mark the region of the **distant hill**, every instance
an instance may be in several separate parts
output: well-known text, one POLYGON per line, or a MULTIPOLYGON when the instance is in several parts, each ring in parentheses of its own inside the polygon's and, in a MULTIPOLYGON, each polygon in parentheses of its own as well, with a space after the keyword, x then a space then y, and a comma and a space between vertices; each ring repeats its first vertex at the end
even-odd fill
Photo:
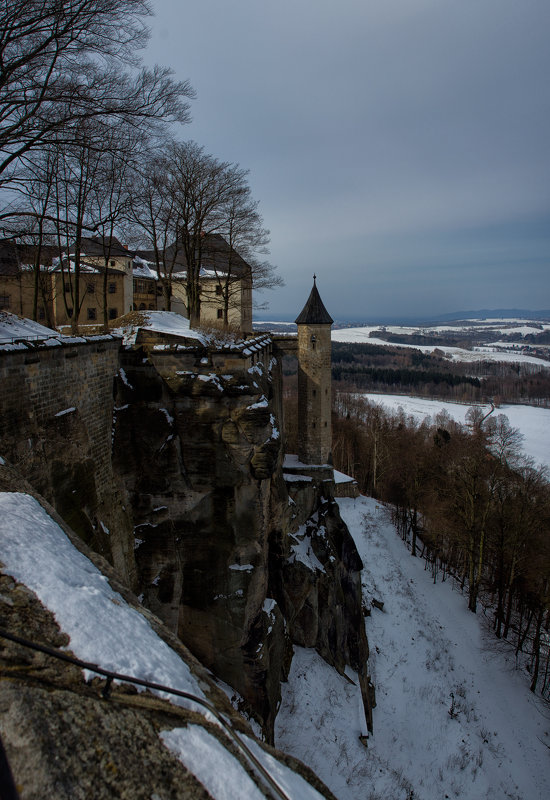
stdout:
POLYGON ((489 318, 493 319, 514 318, 529 320, 539 320, 550 319, 550 310, 537 310, 537 311, 513 308, 514 309, 486 309, 463 311, 458 311, 429 318, 429 321, 437 320, 442 321, 453 321, 471 319, 484 319, 489 318))
MULTIPOLYGON (((433 325, 437 323, 447 324, 466 320, 499 319, 517 318, 523 320, 535 320, 539 321, 550 320, 550 310, 531 310, 512 308, 510 309, 488 309, 464 310, 427 316, 381 316, 375 315, 359 319, 348 319, 344 318, 336 319, 333 328, 361 327, 367 325, 404 325, 408 326, 433 325)), ((288 330, 289 322, 282 315, 275 323, 272 316, 270 322, 260 319, 255 319, 254 326, 256 330, 288 330)))

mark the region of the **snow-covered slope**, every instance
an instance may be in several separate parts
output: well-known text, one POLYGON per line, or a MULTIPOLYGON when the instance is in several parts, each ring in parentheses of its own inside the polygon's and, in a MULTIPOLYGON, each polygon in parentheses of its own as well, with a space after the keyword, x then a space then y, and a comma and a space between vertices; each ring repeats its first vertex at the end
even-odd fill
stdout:
POLYGON ((358 688, 332 671, 314 652, 297 649, 276 726, 276 744, 309 764, 340 800, 443 800, 447 798, 502 800, 546 800, 550 795, 550 709, 529 692, 527 677, 515 668, 513 654, 487 630, 488 620, 467 610, 467 603, 450 580, 434 585, 420 558, 412 558, 389 520, 385 509, 370 498, 339 499, 340 507, 364 562, 363 582, 366 599, 376 598, 384 603, 383 612, 375 608, 365 622, 371 650, 371 670, 376 689, 377 706, 374 713, 374 731, 366 750, 357 737, 366 732, 360 712, 358 688), (449 714, 454 694, 454 714, 449 714))
MULTIPOLYGON (((128 605, 120 594, 112 589, 106 576, 72 544, 65 533, 33 496, 24 493, 0 492, 0 564, 2 571, 33 591, 44 606, 53 613, 60 628, 70 636, 69 649, 79 658, 107 669, 187 692, 202 700, 205 696, 203 686, 184 660, 160 638, 139 610, 128 605)), ((246 768, 219 740, 199 724, 162 731, 161 737, 165 744, 206 788, 213 800, 234 800, 239 797, 257 800, 265 796, 252 781, 246 768)), ((322 800, 322 795, 301 777, 267 752, 249 736, 241 739, 292 800, 322 800)), ((213 715, 195 702, 159 692, 166 700, 197 712, 210 723, 219 724, 213 715)))

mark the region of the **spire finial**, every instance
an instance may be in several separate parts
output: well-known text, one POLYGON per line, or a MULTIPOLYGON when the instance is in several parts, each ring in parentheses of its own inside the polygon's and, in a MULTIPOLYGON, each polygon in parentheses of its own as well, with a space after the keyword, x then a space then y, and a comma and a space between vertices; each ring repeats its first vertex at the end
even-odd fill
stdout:
POLYGON ((314 272, 313 276, 314 284, 316 281, 316 275, 314 272))

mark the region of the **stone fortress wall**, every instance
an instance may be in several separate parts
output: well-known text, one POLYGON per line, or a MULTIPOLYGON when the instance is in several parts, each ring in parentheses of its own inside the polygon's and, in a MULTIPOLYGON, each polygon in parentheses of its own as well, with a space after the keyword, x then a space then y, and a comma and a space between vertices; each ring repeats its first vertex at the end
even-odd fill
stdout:
POLYGON ((0 345, 0 456, 9 461, 31 485, 53 505, 63 518, 84 541, 113 564, 121 577, 131 587, 135 587, 135 569, 131 520, 119 485, 113 473, 111 456, 114 395, 114 382, 119 369, 120 338, 111 334, 91 337, 54 337, 39 341, 15 341, 0 345))
MULTIPOLYGON (((21 440, 21 429, 30 434, 26 444, 29 449, 42 438, 40 432, 48 429, 67 427, 71 416, 78 414, 87 431, 90 455, 96 465, 96 487, 100 495, 111 488, 110 450, 113 402, 113 381, 119 367, 120 338, 110 335, 85 338, 80 337, 52 339, 40 342, 20 342, 0 347, 0 439, 3 444, 3 455, 8 456, 5 443, 21 440)), ((24 457, 20 442, 11 456, 19 460, 24 457)))

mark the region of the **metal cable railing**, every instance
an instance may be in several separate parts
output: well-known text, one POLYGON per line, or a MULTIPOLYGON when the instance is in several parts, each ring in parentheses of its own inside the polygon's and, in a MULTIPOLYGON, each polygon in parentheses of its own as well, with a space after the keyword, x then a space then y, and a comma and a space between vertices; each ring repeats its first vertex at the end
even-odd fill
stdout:
POLYGON ((0 628, 0 638, 6 639, 29 649, 37 651, 95 673, 106 678, 106 683, 102 690, 102 695, 105 699, 109 699, 111 692, 113 680, 131 684, 158 691, 165 692, 186 699, 203 707, 213 714, 226 733, 235 743, 255 772, 267 786, 271 793, 278 800, 292 800, 273 778, 258 759, 228 723, 220 712, 209 702, 190 693, 142 679, 105 669, 93 663, 83 661, 62 651, 31 641, 0 628))

